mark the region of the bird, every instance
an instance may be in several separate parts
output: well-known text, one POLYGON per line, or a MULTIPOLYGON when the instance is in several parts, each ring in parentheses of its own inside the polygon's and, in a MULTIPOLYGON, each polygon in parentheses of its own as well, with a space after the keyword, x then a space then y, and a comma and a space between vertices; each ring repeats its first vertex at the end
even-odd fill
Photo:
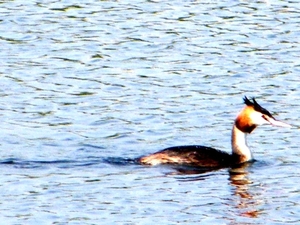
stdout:
POLYGON ((217 168, 232 167, 249 162, 254 161, 252 153, 247 144, 246 136, 254 131, 258 126, 267 124, 280 127, 291 127, 290 125, 275 119, 270 112, 257 103, 254 97, 249 99, 245 96, 243 99, 245 106, 239 113, 234 121, 232 129, 231 138, 232 154, 213 148, 200 145, 187 145, 170 147, 148 155, 137 158, 138 162, 143 165, 149 165, 153 166, 163 164, 180 165, 184 165, 202 168, 217 168))

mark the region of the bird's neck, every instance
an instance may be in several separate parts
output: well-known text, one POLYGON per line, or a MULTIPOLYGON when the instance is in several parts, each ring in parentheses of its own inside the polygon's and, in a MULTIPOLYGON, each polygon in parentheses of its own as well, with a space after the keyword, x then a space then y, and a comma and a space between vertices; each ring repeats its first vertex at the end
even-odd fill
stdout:
POLYGON ((234 160, 235 163, 243 163, 249 161, 253 159, 252 154, 248 146, 247 147, 246 137, 246 133, 242 132, 236 125, 236 123, 235 123, 232 130, 232 141, 231 139, 232 147, 232 153, 234 160))

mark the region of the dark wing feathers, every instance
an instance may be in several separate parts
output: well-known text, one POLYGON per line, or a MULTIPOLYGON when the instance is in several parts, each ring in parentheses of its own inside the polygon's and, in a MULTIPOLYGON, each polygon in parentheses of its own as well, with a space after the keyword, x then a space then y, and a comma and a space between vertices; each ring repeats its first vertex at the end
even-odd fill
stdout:
POLYGON ((180 146, 167 148, 159 152, 160 154, 164 154, 166 156, 164 157, 175 158, 180 158, 180 164, 186 164, 195 166, 208 167, 227 167, 231 165, 232 156, 229 154, 225 152, 209 147, 193 145, 191 146, 180 146))

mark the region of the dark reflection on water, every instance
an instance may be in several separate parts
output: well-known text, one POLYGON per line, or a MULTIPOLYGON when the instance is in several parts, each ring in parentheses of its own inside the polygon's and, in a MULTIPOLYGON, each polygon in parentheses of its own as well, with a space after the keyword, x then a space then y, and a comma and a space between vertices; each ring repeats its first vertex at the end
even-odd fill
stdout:
POLYGON ((205 177, 213 175, 215 171, 228 171, 228 175, 230 175, 230 178, 235 173, 242 170, 243 171, 254 163, 256 162, 254 161, 252 162, 250 162, 239 165, 233 168, 203 168, 187 166, 172 166, 172 168, 176 171, 171 174, 178 175, 196 175, 196 176, 190 177, 183 177, 182 180, 188 179, 186 180, 190 181, 195 181, 204 179, 205 177), (200 175, 201 176, 197 176, 199 173, 200 175))
POLYGON ((7 165, 11 165, 16 168, 23 168, 32 169, 37 168, 35 169, 42 168, 40 169, 50 166, 54 166, 58 168, 62 168, 67 169, 67 168, 84 167, 90 166, 98 164, 103 163, 103 160, 86 160, 88 161, 82 160, 78 161, 72 160, 59 160, 47 161, 37 160, 35 161, 15 159, 16 158, 12 159, 8 159, 1 161, 0 160, 0 164, 7 165))
POLYGON ((139 163, 134 159, 125 158, 119 157, 109 157, 103 158, 87 157, 90 159, 72 160, 53 160, 49 161, 37 160, 23 160, 15 158, 11 158, 0 161, 0 164, 7 165, 11 165, 16 168, 25 168, 30 169, 37 168, 41 168, 49 166, 54 166, 58 168, 66 168, 87 167, 95 165, 106 164, 118 166, 123 166, 136 165, 139 163))

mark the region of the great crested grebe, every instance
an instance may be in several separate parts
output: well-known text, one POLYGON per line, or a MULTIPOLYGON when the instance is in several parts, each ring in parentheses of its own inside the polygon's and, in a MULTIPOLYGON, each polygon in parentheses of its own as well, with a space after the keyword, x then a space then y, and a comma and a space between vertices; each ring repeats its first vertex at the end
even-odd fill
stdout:
POLYGON ((232 147, 232 154, 209 147, 193 145, 191 146, 179 146, 167 148, 158 152, 139 158, 138 157, 138 162, 142 164, 148 165, 169 164, 186 165, 209 168, 220 168, 229 167, 247 162, 253 160, 252 154, 247 145, 246 139, 246 135, 251 133, 258 125, 269 124, 281 127, 291 127, 291 126, 274 118, 269 111, 259 105, 253 97, 250 101, 246 96, 243 99, 246 105, 238 115, 233 124, 231 141, 232 147))

